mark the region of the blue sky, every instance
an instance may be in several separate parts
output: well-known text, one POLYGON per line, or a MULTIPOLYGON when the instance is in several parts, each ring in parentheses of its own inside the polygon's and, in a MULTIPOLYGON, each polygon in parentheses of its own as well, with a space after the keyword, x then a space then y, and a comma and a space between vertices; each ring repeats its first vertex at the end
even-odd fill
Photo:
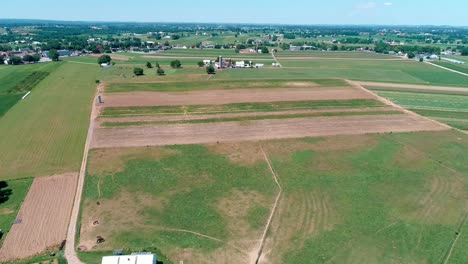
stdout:
POLYGON ((84 0, 73 2, 50 0, 22 0, 20 8, 17 1, 5 1, 2 5, 2 10, 8 10, 2 14, 0 18, 24 18, 83 21, 126 21, 149 22, 210 22, 233 23, 268 23, 291 24, 371 24, 426 25, 445 25, 468 26, 468 0, 385 0, 381 1, 331 0, 316 1, 312 0, 276 1, 258 0, 214 1, 186 0, 142 0, 134 1, 102 0, 98 1, 84 0))

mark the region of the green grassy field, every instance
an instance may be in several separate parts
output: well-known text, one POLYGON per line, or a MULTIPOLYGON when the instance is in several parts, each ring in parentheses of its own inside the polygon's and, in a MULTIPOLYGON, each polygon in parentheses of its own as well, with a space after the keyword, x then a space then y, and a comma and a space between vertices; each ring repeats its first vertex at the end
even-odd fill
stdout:
MULTIPOLYGON (((306 76, 310 78, 342 78, 355 80, 400 83, 428 84, 439 85, 468 86, 468 80, 464 76, 425 64, 413 61, 369 61, 347 60, 279 60, 285 69, 269 70, 270 73, 278 78, 285 76, 289 76, 289 78, 305 78, 306 76)), ((239 71, 227 71, 215 77, 227 77, 221 75, 228 75, 232 78, 242 78, 239 71)), ((259 78, 266 78, 263 75, 259 74, 259 78)), ((264 70, 265 74, 268 70, 264 70)))
POLYGON ((32 179, 25 179, 21 180, 0 181, 0 229, 2 229, 4 235, 0 239, 0 246, 11 227, 18 211, 21 205, 32 182, 32 179))
POLYGON ((92 67, 83 64, 59 63, 58 68, 36 86, 30 96, 25 100, 11 108, 0 121, 0 148, 2 152, 0 159, 0 179, 10 179, 49 175, 59 173, 78 171, 87 131, 92 101, 96 86, 95 82, 98 66, 92 67))
MULTIPOLYGON (((241 243, 242 232, 259 235, 276 189, 259 146, 261 143, 280 179, 284 193, 264 250, 269 263, 392 263, 399 261, 406 263, 441 263, 447 254, 464 214, 467 178, 468 136, 455 131, 440 132, 402 133, 295 139, 245 143, 179 146, 155 148, 105 149, 92 150, 83 201, 82 226, 89 226, 87 222, 98 219, 103 223, 95 227, 82 229, 81 238, 85 240, 100 234, 107 238, 105 243, 94 246, 95 251, 116 248, 134 248, 157 247, 174 263, 183 260, 190 262, 213 261, 224 259, 246 259, 254 244, 241 243), (223 243, 176 230, 188 230, 219 238, 223 243), (236 252, 230 245, 246 250, 236 252)), ((454 259, 466 262, 468 256, 463 249, 468 243, 463 234, 452 254, 454 259)), ((244 235, 242 239, 253 239, 244 235)))
POLYGON ((410 110, 419 114, 436 120, 462 130, 468 130, 468 94, 461 94, 451 93, 445 94, 441 92, 435 93, 431 93, 431 91, 410 91, 394 90, 381 87, 367 87, 375 92, 379 95, 392 101, 410 110))
POLYGON ((219 81, 193 81, 189 82, 180 80, 184 76, 180 76, 179 81, 172 82, 124 83, 126 82, 118 83, 110 83, 106 88, 106 92, 118 92, 141 91, 158 91, 162 92, 177 91, 208 90, 233 89, 274 88, 292 88, 297 87, 296 83, 300 82, 300 85, 307 87, 308 84, 311 87, 321 86, 324 87, 348 87, 349 85, 344 80, 338 79, 310 79, 296 80, 292 82, 288 80, 275 79, 271 80, 233 80, 229 82, 219 81))
POLYGON ((464 73, 467 73, 468 75, 468 66, 459 64, 449 63, 451 62, 439 61, 434 61, 436 62, 431 62, 433 63, 437 65, 438 65, 451 69, 464 73))
POLYGON ((165 115, 201 114, 241 113, 244 112, 268 112, 293 110, 316 109, 344 108, 377 107, 381 107, 385 105, 377 100, 367 99, 353 99, 351 100, 327 100, 305 101, 291 101, 279 102, 257 103, 239 103, 219 105, 201 105, 179 106, 161 106, 139 107, 108 107, 104 108, 101 114, 101 117, 115 117, 138 116, 165 115))
POLYGON ((273 200, 276 188, 265 162, 246 162, 231 162, 227 156, 219 154, 229 151, 218 146, 205 146, 191 145, 159 148, 96 149, 91 152, 85 185, 81 226, 88 226, 91 219, 98 219, 104 224, 91 228, 82 228, 81 241, 94 240, 97 233, 107 238, 105 243, 93 246, 96 251, 118 248, 126 248, 135 250, 147 247, 158 247, 172 262, 177 263, 175 257, 180 249, 193 250, 194 258, 200 259, 210 252, 236 253, 234 245, 243 245, 250 242, 244 240, 261 234, 261 229, 249 227, 248 222, 266 222, 265 214, 248 214, 248 209, 261 207, 268 208, 273 200), (119 207, 123 209, 133 207, 132 213, 124 209, 126 217, 116 218, 113 212, 119 207), (217 241, 181 230, 197 232, 219 239, 217 241), (237 223, 247 223, 243 229, 237 229, 237 223), (97 206, 95 201, 99 201, 101 205, 97 206))
POLYGON ((15 66, 10 66, 0 67, 0 81, 2 84, 0 87, 0 118, 12 107, 16 104, 27 91, 30 91, 41 81, 57 68, 61 65, 57 63, 42 63, 38 64, 15 66))

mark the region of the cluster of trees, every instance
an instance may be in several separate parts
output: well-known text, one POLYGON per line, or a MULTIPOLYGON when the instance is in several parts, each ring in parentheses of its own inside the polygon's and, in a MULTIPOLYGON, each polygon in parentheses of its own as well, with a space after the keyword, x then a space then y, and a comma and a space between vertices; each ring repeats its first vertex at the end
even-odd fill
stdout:
MULTIPOLYGON (((31 55, 27 54, 22 57, 14 56, 10 57, 8 61, 8 64, 13 65, 17 65, 25 63, 36 63, 40 61, 41 57, 39 54, 35 54, 31 55)), ((0 55, 0 64, 3 64, 3 62, 5 59, 6 58, 2 55, 0 55)))
POLYGON ((441 51, 440 47, 432 46, 424 46, 412 45, 396 46, 392 46, 382 41, 379 41, 375 46, 374 51, 378 53, 387 53, 391 51, 397 52, 412 53, 421 54, 426 53, 430 53, 440 55, 441 51))

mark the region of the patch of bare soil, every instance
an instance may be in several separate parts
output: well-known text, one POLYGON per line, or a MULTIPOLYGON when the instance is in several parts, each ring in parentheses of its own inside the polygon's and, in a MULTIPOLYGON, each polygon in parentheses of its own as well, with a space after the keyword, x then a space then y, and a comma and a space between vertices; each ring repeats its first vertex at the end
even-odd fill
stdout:
POLYGON ((239 164, 249 165, 253 165, 260 161, 264 161, 263 155, 259 146, 254 144, 240 142, 238 143, 211 144, 207 145, 208 149, 218 154, 226 156, 231 162, 239 164))
POLYGON ((272 201, 263 195, 255 192, 243 192, 238 190, 233 192, 228 196, 223 198, 218 201, 217 206, 218 210, 226 220, 228 229, 232 237, 229 242, 236 247, 244 250, 247 252, 251 248, 256 246, 263 230, 261 228, 253 231, 246 219, 249 209, 250 209, 257 205, 269 207, 271 206, 272 201))
POLYGON ((345 116, 263 120, 249 121, 247 125, 240 122, 225 122, 198 124, 163 125, 153 126, 144 126, 109 128, 99 128, 95 131, 92 142, 92 148, 128 147, 185 144, 198 144, 222 142, 232 142, 290 138, 313 137, 335 135, 349 135, 373 133, 422 131, 434 131, 447 130, 448 128, 430 120, 415 115, 405 114, 393 115, 345 116))
POLYGON ((123 170, 127 161, 131 159, 150 159, 157 160, 167 156, 174 155, 178 153, 176 150, 167 149, 155 147, 150 147, 146 148, 128 148, 106 149, 96 149, 91 151, 90 156, 91 157, 88 162, 88 174, 93 175, 98 175, 108 173, 115 173, 123 170))
POLYGON ((200 91, 178 92, 135 92, 113 93, 105 94, 103 97, 105 107, 151 106, 188 105, 221 104, 255 102, 293 101, 318 100, 336 100, 359 99, 369 99, 374 97, 367 93, 359 89, 354 88, 330 87, 326 89, 304 88, 297 88, 255 89, 241 89, 200 91))
POLYGON ((2 261, 29 257, 42 252, 49 248, 59 244, 65 239, 75 192, 78 177, 77 173, 67 173, 67 174, 35 178, 25 199, 16 218, 15 223, 7 235, 0 251, 0 260, 2 261))
POLYGON ((161 207, 167 202, 162 199, 157 199, 150 195, 136 195, 132 193, 121 191, 117 199, 102 199, 94 200, 88 199, 84 200, 83 207, 80 235, 80 241, 77 247, 86 250, 91 250, 95 249, 106 250, 112 249, 112 240, 109 239, 114 232, 123 231, 127 228, 141 227, 143 230, 146 224, 146 220, 142 214, 143 209, 149 207, 161 207), (107 238, 105 243, 101 244, 96 243, 96 236, 100 236, 107 238))

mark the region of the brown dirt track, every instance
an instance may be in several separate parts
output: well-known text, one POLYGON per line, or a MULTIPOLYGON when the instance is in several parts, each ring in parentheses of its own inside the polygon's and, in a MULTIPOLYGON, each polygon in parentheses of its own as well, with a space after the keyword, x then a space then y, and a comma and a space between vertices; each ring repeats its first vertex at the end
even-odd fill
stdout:
POLYGON ((21 221, 21 223, 14 224, 6 237, 0 252, 0 262, 14 259, 25 258, 42 252, 49 248, 59 245, 65 239, 71 211, 77 180, 77 173, 68 173, 66 174, 35 178, 29 191, 21 207, 16 219, 21 221))
POLYGON ((223 104, 235 103, 258 102, 289 101, 318 100, 336 100, 359 99, 370 99, 374 97, 356 88, 329 87, 329 88, 292 88, 284 89, 244 89, 222 90, 199 91, 181 92, 135 92, 115 93, 105 94, 103 98, 105 107, 151 106, 158 105, 162 106, 177 105, 223 104))
POLYGON ((150 146, 181 144, 196 144, 211 143, 219 141, 226 142, 233 142, 249 140, 261 140, 285 138, 295 138, 311 136, 343 135, 373 133, 394 132, 427 131, 448 130, 448 128, 430 120, 425 119, 416 115, 404 114, 394 115, 349 116, 283 119, 250 121, 246 122, 227 122, 196 124, 164 125, 158 126, 140 126, 116 128, 98 128, 94 134, 91 146, 95 148, 150 146))

